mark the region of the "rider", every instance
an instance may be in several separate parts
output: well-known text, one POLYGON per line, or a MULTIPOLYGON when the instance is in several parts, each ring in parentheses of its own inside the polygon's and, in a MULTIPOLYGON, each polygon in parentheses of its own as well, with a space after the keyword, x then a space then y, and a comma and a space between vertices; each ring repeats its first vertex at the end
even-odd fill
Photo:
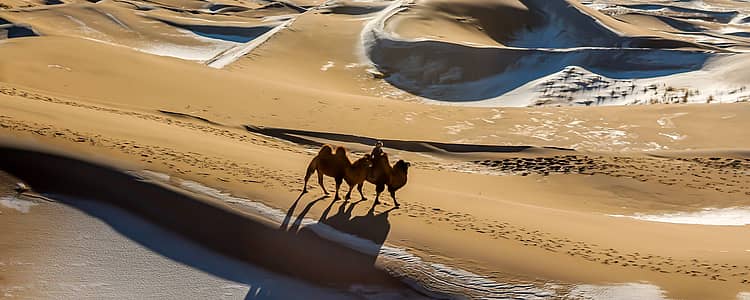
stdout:
POLYGON ((378 157, 383 154, 383 150, 382 149, 383 145, 384 145, 382 141, 377 141, 376 144, 371 153, 371 155, 373 159, 378 157))

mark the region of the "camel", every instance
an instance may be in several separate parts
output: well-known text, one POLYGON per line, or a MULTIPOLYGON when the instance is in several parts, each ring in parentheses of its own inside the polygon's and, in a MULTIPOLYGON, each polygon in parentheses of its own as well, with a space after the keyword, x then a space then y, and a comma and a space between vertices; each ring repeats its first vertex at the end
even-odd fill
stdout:
POLYGON ((396 207, 400 206, 396 199, 395 192, 406 184, 407 180, 408 170, 410 163, 400 160, 392 166, 390 165, 387 154, 381 151, 378 156, 372 158, 372 166, 366 180, 376 186, 376 193, 375 204, 379 204, 379 196, 384 191, 386 186, 394 202, 394 206, 396 207))
POLYGON ((313 173, 317 172, 318 176, 318 183, 326 195, 330 195, 323 185, 323 176, 325 175, 334 178, 336 183, 336 192, 334 200, 340 200, 339 191, 342 181, 346 181, 349 186, 349 190, 345 197, 348 201, 351 197, 352 188, 356 185, 362 199, 366 200, 362 191, 362 187, 372 163, 370 154, 366 154, 361 158, 352 163, 349 159, 345 148, 328 145, 323 145, 319 151, 309 164, 305 175, 303 193, 307 193, 307 184, 309 179, 313 173))

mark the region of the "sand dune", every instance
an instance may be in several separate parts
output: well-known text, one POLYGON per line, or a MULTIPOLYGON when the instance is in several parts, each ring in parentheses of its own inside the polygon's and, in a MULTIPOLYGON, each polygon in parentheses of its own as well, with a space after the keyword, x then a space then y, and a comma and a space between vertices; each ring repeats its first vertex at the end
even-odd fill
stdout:
MULTIPOLYGON (((411 183, 410 189, 405 190, 406 194, 401 196, 411 199, 405 211, 395 211, 390 214, 391 232, 388 239, 393 242, 412 240, 419 237, 412 236, 409 228, 434 228, 433 226, 446 226, 446 231, 439 235, 421 235, 421 239, 427 239, 429 244, 442 245, 441 241, 446 237, 441 237, 442 234, 449 234, 451 232, 451 238, 459 238, 466 233, 461 228, 471 228, 472 233, 475 227, 480 232, 478 237, 489 237, 491 241, 500 242, 501 244, 490 247, 468 248, 462 247, 463 250, 453 249, 445 246, 431 246, 428 252, 437 251, 476 257, 478 249, 486 249, 487 253, 478 257, 482 257, 483 264, 486 258, 492 261, 499 259, 501 261, 508 259, 512 262, 526 256, 518 256, 515 251, 520 251, 519 253, 542 251, 541 253, 533 255, 534 259, 562 259, 568 255, 559 253, 571 253, 574 258, 570 263, 574 265, 581 261, 588 261, 587 267, 597 269, 602 265, 604 273, 617 272, 618 282, 632 280, 632 278, 644 278, 644 275, 672 293, 681 293, 683 297, 692 293, 695 296, 695 290, 687 291, 676 286, 684 286, 685 281, 693 277, 689 275, 682 275, 681 265, 691 266, 690 259, 705 250, 694 250, 694 245, 684 248, 673 246, 657 251, 663 246, 678 243, 679 245, 692 245, 696 232, 690 228, 671 228, 664 233, 668 235, 653 236, 656 232, 662 232, 655 229, 660 227, 641 223, 627 223, 629 230, 645 230, 651 233, 647 235, 634 235, 636 240, 647 239, 648 242, 641 240, 638 243, 637 251, 630 248, 634 245, 634 240, 620 241, 623 236, 611 240, 612 235, 600 231, 597 235, 587 230, 575 239, 587 241, 579 253, 578 242, 570 244, 556 237, 559 234, 566 236, 571 233, 566 229, 559 228, 561 220, 576 220, 572 223, 565 222, 566 226, 575 226, 577 230, 584 230, 585 227, 594 230, 597 226, 584 225, 578 223, 589 220, 600 226, 613 226, 623 221, 615 221, 623 218, 611 218, 614 220, 607 219, 605 214, 630 214, 635 212, 685 210, 687 207, 702 207, 708 204, 717 205, 718 195, 721 195, 723 207, 742 205, 747 201, 742 194, 742 186, 737 187, 733 181, 721 181, 719 177, 727 177, 725 168, 733 168, 733 164, 724 164, 723 160, 716 163, 716 170, 700 173, 706 186, 692 184, 690 174, 705 167, 704 164, 712 166, 710 170, 713 170, 714 160, 706 158, 705 161, 692 162, 684 162, 680 160, 614 158, 613 161, 608 158, 560 157, 556 163, 554 160, 542 163, 552 175, 546 178, 552 182, 558 182, 551 185, 545 185, 546 189, 545 195, 558 195, 546 201, 547 197, 533 194, 541 191, 534 191, 533 186, 538 185, 538 178, 534 176, 521 176, 527 170, 533 169, 524 159, 515 159, 518 154, 511 153, 508 162, 512 164, 503 163, 497 165, 512 166, 509 173, 518 172, 518 176, 498 176, 497 173, 483 172, 491 170, 492 166, 475 165, 476 172, 465 175, 467 178, 463 178, 462 173, 453 173, 456 171, 465 172, 472 169, 463 163, 470 157, 454 158, 459 160, 453 163, 444 161, 434 161, 432 158, 417 158, 419 156, 399 151, 398 154, 412 160, 418 167, 414 176, 418 181, 411 183), (503 204, 502 207, 488 211, 484 206, 473 202, 455 202, 454 197, 465 200, 472 199, 455 193, 455 189, 462 186, 465 190, 464 193, 483 186, 497 186, 498 188, 495 192, 499 194, 489 197, 491 199, 500 195, 506 195, 498 199, 505 199, 512 202, 503 204), (656 268, 653 274, 667 274, 666 278, 650 277, 651 272, 637 272, 633 275, 627 275, 632 270, 629 267, 622 267, 614 262, 619 260, 617 258, 608 258, 614 253, 606 248, 622 242, 631 246, 616 246, 620 250, 629 249, 627 255, 635 255, 633 252, 639 253, 632 260, 636 271, 639 265, 643 264, 649 269, 656 268), (561 192, 569 188, 574 183, 577 186, 590 187, 591 190, 583 194, 592 193, 590 200, 582 201, 580 195, 573 196, 565 201, 559 197, 566 194, 561 192), (655 253, 680 253, 678 260, 662 267, 656 264, 667 257, 659 255, 658 260, 648 256, 655 253), (583 177, 571 177, 570 179, 565 174, 585 174, 590 172, 600 172, 598 168, 610 165, 618 165, 621 168, 604 169, 602 174, 612 174, 603 177, 589 175, 583 177), (672 182, 671 180, 660 182, 665 174, 688 172, 683 181, 672 182), (497 212, 505 211, 502 219, 509 218, 513 224, 496 224, 492 221, 497 212), (540 233, 525 228, 539 228, 541 226, 547 232, 556 232, 548 238, 540 238, 540 233), (447 180, 430 183, 423 178, 437 179, 435 175, 450 176, 447 180), (578 169, 579 162, 587 162, 583 165, 588 167, 590 158, 595 160, 591 164, 594 168, 586 168, 582 172, 578 169), (653 199, 653 191, 670 191, 660 198, 653 199), (713 191, 714 182, 728 185, 721 187, 721 191, 713 191), (454 192, 449 192, 452 197, 441 199, 439 195, 453 189, 454 192), (670 197, 681 190, 686 191, 677 200, 670 197), (498 256, 495 250, 501 246, 505 255, 498 256), (423 203, 415 200, 420 196, 430 199, 423 203), (569 163, 571 167, 558 169, 555 166, 569 163), (602 201, 602 192, 606 191, 608 201, 602 201), (583 203, 596 200, 597 204, 584 205, 583 203), (431 225, 418 225, 428 220, 431 225), (563 250, 555 250, 555 245, 560 245, 563 250), (628 188, 613 188, 625 184, 628 188), (540 220, 547 220, 549 223, 540 224, 540 220), (672 188, 666 188, 671 184, 678 184, 672 188), (469 209, 471 213, 459 213, 469 209), (536 214, 543 214, 545 217, 543 219, 536 214), (516 227, 523 223, 522 230, 516 227), (558 212, 563 216, 554 217, 558 212), (456 180, 461 180, 461 184, 456 184, 456 180), (643 192, 635 192, 636 187, 643 192), (739 193, 731 192, 739 188, 739 193), (540 210, 538 206, 548 207, 540 210), (532 191, 532 195, 523 191, 532 191), (666 239, 656 244, 659 239, 666 239), (619 207, 627 206, 628 210, 619 207), (440 185, 448 188, 440 189, 440 185), (509 190, 507 187, 517 187, 509 190), (615 264, 613 267, 603 267, 615 264), (469 217, 468 221, 461 221, 469 217), (659 269, 668 273, 661 273, 659 269), (502 180, 500 185, 497 180, 502 180), (622 164, 627 160, 628 164, 622 164), (486 211, 484 214, 478 211, 486 211), (623 270, 625 273, 618 273, 623 270), (499 236, 495 237, 496 232, 499 236)), ((42 125, 32 125, 41 127, 29 128, 29 134, 42 137, 43 135, 56 136, 66 140, 71 139, 71 142, 80 145, 99 145, 99 149, 111 149, 116 151, 113 158, 123 154, 138 157, 143 163, 160 170, 171 170, 188 178, 210 182, 216 185, 219 181, 226 185, 229 183, 223 180, 230 180, 239 185, 232 184, 231 186, 246 187, 249 186, 264 186, 263 189, 236 189, 238 191, 252 191, 258 195, 250 198, 277 199, 269 202, 283 210, 292 207, 292 211, 298 211, 301 208, 293 209, 295 205, 292 203, 299 190, 289 192, 289 187, 298 186, 294 171, 310 157, 304 154, 292 154, 297 152, 279 152, 279 159, 265 155, 248 155, 248 153, 269 153, 256 147, 241 146, 239 149, 231 150, 239 145, 233 143, 235 138, 245 138, 245 144, 252 140, 234 132, 225 139, 222 130, 216 131, 222 135, 216 135, 215 139, 205 135, 201 128, 205 128, 191 123, 177 123, 175 119, 163 124, 155 118, 154 121, 146 121, 147 120, 130 122, 134 125, 144 121, 147 124, 151 122, 159 122, 160 126, 149 126, 150 131, 156 138, 162 134, 158 131, 172 132, 174 137, 189 134, 175 141, 182 146, 170 146, 168 141, 165 145, 163 140, 161 146, 150 145, 151 142, 128 142, 131 138, 103 139, 77 132, 68 133, 64 130, 63 135, 56 135, 59 129, 51 129, 42 125), (234 159, 247 161, 249 158, 274 168, 282 167, 284 171, 278 172, 258 170, 246 166, 231 167, 231 161, 224 162, 224 158, 215 158, 214 155, 224 156, 234 159), (181 133, 171 127, 177 126, 197 129, 187 131, 190 133, 181 133), (208 156, 197 152, 206 153, 207 149, 213 149, 215 154, 208 156), (75 142, 82 137, 86 143, 80 144, 75 142), (189 165, 204 166, 191 170, 189 165), (210 179, 216 177, 225 179, 210 179), (208 177, 210 172, 214 173, 208 177), (167 162, 169 165, 162 165, 167 162), (234 136, 231 140, 229 136, 234 136)), ((746 245, 741 240, 723 240, 730 232, 722 228, 709 230, 706 237, 714 236, 713 243, 704 245, 712 249, 731 249, 726 259, 713 256, 710 251, 700 256, 701 262, 684 271, 701 272, 696 274, 710 274, 718 279, 709 281, 712 285, 720 279, 726 279, 734 282, 735 272, 743 272, 729 267, 720 271, 713 271, 714 263, 718 269, 724 261, 734 261, 736 263, 746 245), (700 266, 705 260, 711 263, 710 270, 700 266)), ((53 164, 44 164, 44 161, 35 158, 28 160, 6 155, 6 162, 20 166, 20 170, 34 170, 38 168, 28 168, 29 163, 53 166, 53 164)), ((557 290, 544 288, 544 284, 538 283, 528 286, 528 283, 518 283, 512 285, 501 284, 504 287, 524 287, 541 295, 549 295, 557 290)), ((140 130, 121 131, 115 126, 107 125, 110 121, 97 123, 100 128, 107 128, 107 136, 120 136, 123 134, 133 136, 142 134, 140 130), (114 132, 121 132, 113 135, 114 132)), ((315 217, 325 214, 325 202, 315 201, 314 198, 306 198, 307 204, 312 208, 302 210, 315 217)), ((519 269, 499 262, 498 268, 508 270, 507 267, 525 274, 529 270, 519 271, 531 267, 537 266, 528 260, 519 269)), ((614 292, 602 287, 581 287, 580 290, 575 290, 577 295, 581 291, 594 291, 594 293, 608 294, 614 292)), ((289 146, 283 143, 277 144, 271 141, 260 143, 263 137, 255 136, 254 139, 261 139, 251 142, 275 147, 271 149, 283 149, 289 146)), ((246 200, 232 198, 234 207, 242 211, 246 204, 246 200)), ((3 121, 3 124, 15 129, 18 132, 27 132, 21 128, 26 128, 13 122, 3 121)), ((508 282, 508 276, 489 277, 493 282, 508 282)), ((700 155, 734 156, 730 153, 725 154, 709 151, 700 155)), ((83 192, 68 183, 60 187, 69 186, 70 192, 77 194, 83 192)), ((612 289, 625 293, 628 290, 627 285, 624 287, 616 285, 612 289)), ((743 168, 737 170, 739 173, 733 175, 733 180, 741 180, 743 168)), ((742 288, 734 287, 728 288, 723 295, 727 295, 742 288)), ((462 268, 471 270, 478 267, 472 264, 461 264, 462 268)), ((681 158, 695 156, 689 153, 671 154, 681 158)), ((46 189, 45 184, 34 183, 30 184, 41 189, 46 189)), ((414 273, 406 273, 421 279, 420 270, 414 273)), ((435 282, 438 286, 450 287, 450 285, 441 285, 445 278, 435 282)), ((355 209, 354 216, 361 214, 363 208, 355 209)), ((741 229, 730 233, 742 235, 744 231, 741 229)), ((638 289, 635 288, 628 289, 632 294, 638 289)), ((92 173, 84 169, 81 170, 83 174, 92 173)), ((389 207, 381 208, 377 211, 381 212, 389 207)), ((328 203, 337 208, 338 204, 328 203)), ((111 124, 121 124, 117 120, 111 124)), ((544 276, 553 276, 555 278, 561 274, 544 276)), ((46 177, 40 177, 46 183, 46 177)), ((403 271, 410 272, 408 269, 401 269, 403 271)), ((102 174, 95 177, 101 178, 102 174)), ((657 290, 657 295, 662 293, 657 290)), ((482 191, 490 191, 485 188, 482 191)), ((300 202, 299 206, 306 202, 300 202)), ((456 263, 448 263, 449 266, 456 263)), ((432 277, 426 277, 425 281, 432 277)), ((559 293, 567 293, 561 290, 559 293)), ((295 222, 288 222, 293 225, 295 222)), ((73 177, 83 179, 82 177, 73 177)))
POLYGON ((148 7, 118 2, 84 3, 17 11, 10 14, 1 15, 11 20, 25 24, 39 34, 44 35, 77 37, 130 48, 153 54, 203 62, 216 61, 219 56, 236 47, 241 47, 281 24, 282 20, 266 21, 254 19, 247 19, 240 16, 221 16, 207 20, 199 18, 186 18, 164 7, 148 7))
MULTIPOLYGON (((558 291, 532 279, 521 279, 511 285, 502 284, 520 276, 554 278, 563 282, 601 283, 596 277, 604 276, 615 282, 646 280, 658 285, 673 296, 698 298, 708 295, 724 298, 743 290, 741 281, 743 249, 747 247, 742 240, 725 237, 745 234, 743 228, 696 229, 689 227, 660 227, 659 223, 608 217, 609 214, 668 213, 713 205, 728 207, 746 205, 746 187, 733 181, 742 180, 744 167, 706 158, 695 162, 676 159, 592 157, 588 154, 560 157, 547 161, 535 158, 533 152, 512 153, 495 167, 481 164, 491 155, 479 153, 444 160, 392 149, 386 150, 415 162, 414 179, 400 197, 408 200, 403 209, 390 212, 391 231, 386 240, 402 248, 423 249, 412 254, 431 262, 464 269, 500 284, 494 287, 523 287, 545 296, 558 291), (592 273, 554 272, 547 264, 563 264, 567 268, 584 263, 592 273), (473 257, 479 264, 438 259, 429 253, 450 257, 473 257), (712 240, 697 249, 694 243, 696 232, 706 232, 701 238, 712 240), (488 264, 504 273, 490 276, 482 270, 488 264), (635 255, 622 267, 616 255, 635 255), (617 228, 621 234, 615 236, 596 228, 617 228), (527 174, 539 165, 550 174, 527 174), (457 239, 463 241, 458 249, 444 243, 457 239), (726 286, 721 290, 705 289, 701 284, 726 286), (577 194, 569 194, 570 186, 579 186, 577 194), (716 248, 731 251, 716 257, 716 248), (534 158, 534 165, 517 156, 534 158), (692 174, 701 175, 699 183, 694 183, 692 174), (736 268, 721 266, 728 263, 741 264, 736 268), (539 190, 539 179, 549 182, 539 190), (464 238, 474 239, 472 247, 464 238), (511 168, 492 172, 501 166, 511 168), (492 195, 478 196, 478 191, 492 195), (703 292, 688 287, 699 287, 703 292)), ((6 98, 4 113, 15 117, 2 119, 3 130, 66 147, 60 149, 94 149, 100 153, 91 155, 139 161, 149 168, 213 186, 223 186, 250 199, 261 199, 282 211, 292 208, 299 192, 299 169, 310 157, 301 146, 272 140, 240 130, 208 124, 202 121, 121 111, 116 109, 94 110, 95 106, 73 108, 61 103, 19 102, 6 98), (52 116, 37 117, 33 122, 23 121, 26 108, 60 108, 69 118, 55 120, 52 116), (92 120, 97 125, 96 134, 89 133, 92 120), (130 126, 123 131, 122 123, 127 122, 130 126)), ((304 198, 292 212, 301 210, 314 219, 325 214, 326 203, 312 196, 304 198)), ((634 293, 639 289, 616 285, 612 287, 583 287, 571 290, 606 294, 625 290, 634 293)), ((28 165, 44 163, 36 158, 20 159, 5 155, 7 163, 16 164, 22 170, 36 170, 28 165)), ((453 281, 435 280, 419 275, 436 273, 398 269, 443 287, 450 287, 453 281)), ((243 212, 246 202, 237 195, 231 207, 243 212)), ((681 120, 673 116, 660 121, 666 127, 676 126, 681 120)), ((738 155, 707 150, 702 155, 725 157, 738 155)), ((40 177, 31 186, 45 190, 46 177, 40 177)), ((364 215, 368 204, 354 209, 352 216, 364 215)), ((692 157, 698 154, 673 153, 677 158, 692 157)), ((86 193, 70 185, 70 193, 86 193)), ((330 202, 334 210, 342 205, 330 202)), ((81 174, 92 173, 81 168, 81 174)))
MULTIPOLYGON (((675 80, 666 76, 708 68, 709 58, 720 56, 714 53, 726 52, 711 44, 684 39, 679 36, 645 29, 638 29, 597 12, 562 1, 497 1, 477 2, 467 5, 441 1, 421 1, 415 5, 395 4, 380 14, 362 34, 369 60, 384 74, 387 81, 397 87, 429 99, 474 105, 509 106, 587 104, 630 104, 655 102, 646 95, 622 94, 608 85, 603 87, 596 82, 618 79, 631 80, 631 90, 649 85, 637 79, 658 78, 657 82, 668 85, 675 80), (587 79, 575 81, 577 87, 567 87, 547 81, 548 86, 528 83, 550 76, 560 76, 571 67, 582 68, 590 74, 587 79), (517 21, 502 23, 488 20, 484 15, 508 14, 505 19, 517 21), (447 28, 455 28, 444 32, 430 32, 430 28, 447 28), (586 91, 596 90, 595 97, 584 95, 586 91), (544 97, 553 93, 557 98, 544 97), (572 102, 573 97, 580 101, 572 102)), ((714 93, 728 87, 708 87, 700 92, 714 93)), ((717 101, 741 101, 741 97, 717 101)), ((693 78, 693 74, 688 73, 682 78, 693 78)))
MULTIPOLYGON (((286 299, 304 297, 339 298, 696 299, 738 299, 750 294, 748 244, 750 144, 747 134, 750 106, 748 36, 750 9, 745 1, 590 0, 418 0, 410 1, 100 0, 0 0, 0 228, 0 297, 46 298, 113 297, 286 299), (407 185, 398 191, 399 209, 388 198, 376 206, 374 186, 365 183, 363 200, 333 201, 316 185, 300 196, 306 166, 324 142, 348 147, 350 159, 368 154, 379 140, 391 159, 411 162, 407 185), (32 192, 14 192, 16 182, 30 187, 32 192)), ((332 190, 335 182, 326 176, 322 184, 332 190)))
POLYGON ((666 28, 656 25, 653 29, 678 36, 701 43, 728 49, 747 50, 747 39, 738 39, 734 37, 742 37, 748 28, 742 25, 742 19, 747 17, 750 12, 744 5, 735 5, 741 2, 728 2, 714 1, 709 4, 692 2, 674 3, 640 4, 636 0, 624 3, 610 4, 606 1, 594 1, 595 5, 603 5, 602 12, 621 20, 632 23, 632 18, 636 17, 641 21, 647 18, 654 18, 672 28, 666 28))

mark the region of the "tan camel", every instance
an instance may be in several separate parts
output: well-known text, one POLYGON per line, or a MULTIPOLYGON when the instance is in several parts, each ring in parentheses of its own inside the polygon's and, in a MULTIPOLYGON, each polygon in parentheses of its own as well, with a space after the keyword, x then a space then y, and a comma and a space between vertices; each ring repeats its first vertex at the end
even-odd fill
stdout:
POLYGON ((323 175, 329 176, 334 178, 336 183, 336 192, 334 200, 340 200, 339 191, 341 183, 345 180, 349 186, 349 190, 346 196, 346 200, 350 199, 353 186, 356 184, 362 199, 366 199, 362 192, 362 187, 372 163, 370 154, 365 154, 364 156, 353 163, 349 160, 345 147, 337 147, 329 145, 323 145, 318 154, 312 160, 308 166, 304 181, 303 194, 307 192, 307 184, 310 177, 313 173, 317 172, 318 176, 318 183, 326 195, 330 195, 323 185, 323 175))

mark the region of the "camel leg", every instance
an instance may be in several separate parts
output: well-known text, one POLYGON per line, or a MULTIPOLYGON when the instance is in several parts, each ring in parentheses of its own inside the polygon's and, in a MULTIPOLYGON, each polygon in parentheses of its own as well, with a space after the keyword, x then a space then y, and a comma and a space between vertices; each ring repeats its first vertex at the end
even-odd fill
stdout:
POLYGON ((302 194, 304 194, 308 192, 307 188, 307 184, 309 179, 311 175, 312 174, 308 173, 305 175, 303 189, 302 194))
POLYGON ((345 197, 345 201, 346 199, 347 201, 351 199, 351 193, 354 185, 350 184, 347 181, 347 183, 349 187, 349 189, 345 197))
POLYGON ((395 194, 395 190, 389 190, 391 196, 394 202, 394 206, 397 207, 399 207, 400 206, 397 201, 395 194))
POLYGON ((323 182, 323 176, 322 172, 319 171, 317 172, 318 176, 318 182, 320 186, 325 194, 325 195, 329 195, 329 193, 325 188, 323 182))
POLYGON ((364 195, 362 191, 363 185, 363 183, 359 183, 357 186, 358 191, 361 197, 361 200, 367 200, 367 199, 364 195))
POLYGON ((385 190, 385 185, 383 184, 380 184, 376 185, 376 197, 374 202, 375 204, 379 204, 380 203, 379 198, 380 194, 385 190))
POLYGON ((336 190, 334 200, 335 201, 340 199, 339 194, 339 190, 343 180, 343 178, 335 178, 336 188, 336 190))

